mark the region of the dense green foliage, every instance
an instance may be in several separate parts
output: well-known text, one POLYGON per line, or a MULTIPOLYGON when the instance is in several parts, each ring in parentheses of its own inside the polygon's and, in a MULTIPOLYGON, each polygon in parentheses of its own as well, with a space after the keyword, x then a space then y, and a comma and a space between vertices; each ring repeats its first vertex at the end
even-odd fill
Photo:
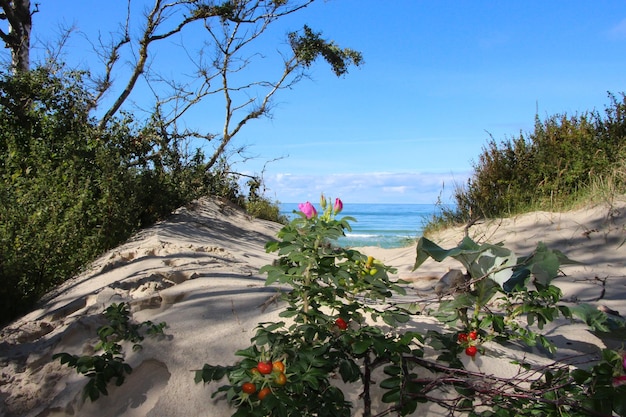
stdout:
POLYGON ((158 116, 143 126, 127 114, 100 129, 89 114, 92 101, 80 72, 57 75, 46 69, 38 69, 18 76, 1 74, 0 81, 0 275, 3 281, 0 287, 0 323, 28 310, 46 291, 70 277, 95 256, 125 240, 136 230, 166 216, 173 210, 202 195, 219 195, 243 203, 236 180, 223 174, 225 167, 206 171, 202 153, 188 155, 183 152, 184 144, 169 136, 160 127, 158 116))
POLYGON ((473 175, 465 186, 459 187, 454 194, 456 209, 443 212, 443 219, 466 222, 479 217, 499 217, 539 208, 545 209, 562 208, 559 204, 570 204, 589 194, 596 181, 611 177, 616 192, 624 192, 626 186, 623 161, 626 154, 626 96, 622 95, 621 101, 610 95, 611 103, 603 114, 595 111, 574 116, 556 115, 542 121, 537 118, 533 132, 500 142, 490 139, 475 163, 473 175))

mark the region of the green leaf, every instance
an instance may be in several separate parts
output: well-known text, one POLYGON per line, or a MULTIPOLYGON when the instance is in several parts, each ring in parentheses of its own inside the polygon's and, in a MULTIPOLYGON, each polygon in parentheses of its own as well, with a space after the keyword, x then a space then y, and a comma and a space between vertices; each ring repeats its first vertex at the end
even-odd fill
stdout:
POLYGON ((379 386, 384 389, 399 389, 402 383, 402 379, 398 377, 393 377, 382 380, 379 385, 379 386))
POLYGON ((499 290, 499 286, 495 281, 488 279, 484 279, 475 283, 476 301, 476 305, 483 306, 487 304, 499 290))
POLYGON ((448 311, 464 309, 471 308, 476 301, 476 297, 468 293, 462 293, 456 295, 454 299, 450 300, 446 300, 441 302, 439 307, 439 311, 448 311))
POLYGON ((265 244, 265 246, 266 252, 269 253, 277 251, 279 248, 279 242, 277 241, 270 241, 265 244))
POLYGON ((278 253, 279 256, 282 256, 291 252, 296 251, 300 249, 300 245, 287 245, 281 247, 278 253))
POLYGON ((367 339, 363 340, 358 340, 353 344, 352 349, 354 354, 356 355, 360 355, 364 353, 370 348, 372 344, 372 340, 370 339, 367 339))
POLYGON ((470 267, 470 275, 474 278, 478 278, 483 276, 487 276, 492 280, 503 286, 512 276, 512 269, 517 263, 517 256, 510 250, 494 245, 485 244, 481 246, 480 253, 470 267))
MULTIPOLYGON (((254 345, 252 345, 247 348, 238 350, 235 353, 236 356, 240 356, 246 358, 250 358, 255 359, 259 356, 259 352, 257 347, 254 345)), ((263 329, 259 329, 257 333, 259 333, 267 329, 261 328, 263 329)))
POLYGON ((384 311, 381 315, 383 321, 393 327, 397 327, 399 324, 406 323, 411 319, 407 314, 399 312, 393 311, 389 311, 384 311))
POLYGON ((102 339, 105 339, 109 336, 113 335, 115 332, 115 330, 112 326, 108 325, 104 325, 99 328, 97 332, 99 337, 102 339))
POLYGON ((213 381, 218 381, 222 379, 228 372, 234 369, 234 367, 213 366, 205 364, 202 369, 195 372, 195 377, 194 379, 195 383, 203 382, 206 383, 213 381))
MULTIPOLYGON (((465 397, 472 397, 475 393, 474 389, 469 388, 461 385, 454 385, 455 390, 460 394, 465 397)), ((471 405, 471 400, 470 403, 471 405)))
POLYGON ((319 389, 319 380, 314 376, 312 372, 310 372, 303 375, 302 376, 302 382, 306 383, 307 384, 312 388, 315 390, 319 389))
MULTIPOLYGON (((416 260, 413 270, 417 269, 424 261, 430 257, 439 262, 448 257, 452 257, 462 263, 472 278, 477 279, 485 276, 496 282, 507 292, 523 287, 526 280, 531 274, 539 285, 547 286, 556 277, 561 264, 570 263, 577 263, 564 256, 561 252, 549 249, 540 241, 531 256, 518 258, 513 252, 499 245, 487 244, 478 245, 470 238, 466 236, 457 247, 446 250, 424 237, 420 238, 417 243, 417 253, 416 260)), ((481 297, 482 300, 487 297, 481 297)))
MULTIPOLYGON (((416 248, 417 254, 413 270, 416 270, 424 261, 430 257, 432 257, 435 261, 440 262, 449 257, 453 257, 463 253, 465 249, 460 246, 449 250, 446 250, 424 237, 418 239, 416 248)), ((471 245, 468 241, 468 246, 471 247, 471 245)))
POLYGON ((62 364, 66 364, 66 363, 71 367, 75 367, 77 363, 79 357, 78 356, 67 354, 69 353, 61 352, 63 353, 54 354, 52 357, 53 360, 60 359, 60 363, 62 364))
POLYGON ((530 270, 526 267, 516 267, 513 271, 510 277, 507 281, 503 283, 502 287, 504 291, 509 293, 518 290, 523 290, 526 286, 525 284, 527 279, 530 275, 530 270))
POLYGON ((400 415, 404 416, 413 414, 417 408, 418 402, 418 400, 409 400, 411 401, 406 401, 404 402, 400 411, 400 415))
POLYGON ((529 267, 536 280, 543 285, 549 285, 552 280, 557 276, 560 266, 560 262, 559 258, 555 252, 550 250, 541 242, 539 242, 534 252, 529 259, 530 260, 529 267))
POLYGON ((289 279, 289 276, 285 274, 284 273, 281 269, 275 268, 271 267, 273 268, 268 268, 262 271, 263 272, 267 272, 268 276, 265 283, 266 286, 269 286, 273 284, 278 281, 279 282, 285 282, 283 281, 289 279))
POLYGON ((383 371, 386 375, 395 376, 399 375, 402 373, 402 369, 400 366, 393 364, 395 365, 388 365, 384 367, 383 371))
POLYGON ((590 305, 585 303, 586 304, 580 304, 571 308, 570 309, 572 315, 577 317, 584 321, 592 330, 602 332, 609 332, 608 321, 606 313, 602 312, 590 305))
POLYGON ((571 375, 575 382, 580 385, 587 382, 591 377, 591 373, 587 371, 580 369, 576 369, 571 372, 571 375))
POLYGON ((339 372, 344 382, 355 382, 361 378, 361 372, 359 366, 352 360, 346 359, 340 360, 339 368, 339 372))
POLYGON ((622 385, 615 388, 615 392, 613 396, 613 410, 620 416, 626 416, 626 386, 622 385))
MULTIPOLYGON (((96 382, 94 379, 92 379, 88 381, 83 390, 83 399, 88 398, 93 402, 97 400, 100 396, 100 389, 97 387, 96 382)), ((102 392, 104 395, 108 395, 106 388, 104 388, 104 392, 102 392)))
POLYGON ((401 399, 401 391, 398 387, 398 389, 393 389, 384 393, 381 399, 383 403, 396 403, 400 401, 401 399))

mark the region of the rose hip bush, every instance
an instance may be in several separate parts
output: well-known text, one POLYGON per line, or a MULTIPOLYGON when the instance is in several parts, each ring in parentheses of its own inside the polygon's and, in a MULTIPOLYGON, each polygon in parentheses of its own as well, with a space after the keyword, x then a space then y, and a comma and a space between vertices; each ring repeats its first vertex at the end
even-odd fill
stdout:
POLYGON ((562 362, 540 368, 518 362, 519 372, 511 378, 464 370, 463 361, 489 357, 489 344, 525 345, 550 354, 557 348, 541 333, 543 326, 559 317, 569 320, 579 317, 597 331, 608 331, 622 324, 585 305, 571 309, 559 304, 561 292, 552 282, 563 263, 572 262, 559 252, 551 250, 540 243, 531 255, 522 258, 500 245, 478 244, 467 237, 455 248, 447 250, 422 237, 417 244, 416 269, 429 257, 439 261, 452 256, 465 268, 467 279, 455 293, 443 297, 429 307, 402 301, 406 291, 404 283, 390 279, 395 270, 355 250, 338 246, 335 241, 350 229, 351 217, 337 218, 343 208, 342 200, 331 201, 322 196, 319 212, 310 202, 299 205, 299 216, 281 230, 276 241, 267 243, 266 249, 277 254, 276 262, 261 269, 267 276, 266 285, 278 284, 289 289, 281 294, 286 306, 280 314, 284 321, 260 324, 250 346, 235 352, 241 359, 233 365, 206 365, 195 373, 195 382, 227 381, 213 393, 235 406, 234 416, 350 416, 357 405, 348 401, 340 386, 347 386, 358 395, 363 416, 406 415, 414 413, 420 403, 435 403, 450 415, 491 416, 595 416, 626 415, 626 360, 623 352, 603 350, 599 359, 578 368, 562 362), (410 320, 420 314, 432 315, 442 322, 441 329, 419 332, 410 320), (378 402, 387 405, 374 410, 372 395, 379 395, 378 402))

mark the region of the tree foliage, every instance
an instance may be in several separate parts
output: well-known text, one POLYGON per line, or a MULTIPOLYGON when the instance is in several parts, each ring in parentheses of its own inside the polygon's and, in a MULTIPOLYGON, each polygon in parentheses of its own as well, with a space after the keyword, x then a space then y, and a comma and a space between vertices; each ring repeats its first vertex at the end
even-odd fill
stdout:
POLYGON ((15 76, 4 74, 0 81, 2 96, 0 103, 0 199, 2 210, 0 217, 0 271, 3 281, 0 291, 2 321, 24 311, 47 290, 71 276, 96 255, 126 239, 132 232, 161 218, 180 205, 200 195, 216 191, 211 187, 212 175, 203 169, 202 155, 186 156, 176 143, 163 143, 154 127, 137 124, 129 114, 117 119, 104 131, 85 113, 91 98, 82 86, 82 73, 72 73, 60 78, 42 69, 15 76), (31 104, 25 113, 21 101, 27 96, 31 104))

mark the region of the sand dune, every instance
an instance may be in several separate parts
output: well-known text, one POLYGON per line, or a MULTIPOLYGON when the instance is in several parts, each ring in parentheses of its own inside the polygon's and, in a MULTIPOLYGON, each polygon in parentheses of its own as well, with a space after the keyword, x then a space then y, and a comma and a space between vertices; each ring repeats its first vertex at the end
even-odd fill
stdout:
MULTIPOLYGON (((275 237, 280 225, 251 218, 239 210, 217 200, 203 199, 188 207, 179 209, 171 218, 139 233, 127 243, 104 255, 82 274, 67 282, 47 297, 38 309, 1 329, 0 360, 2 367, 0 378, 0 416, 230 416, 234 411, 223 401, 212 401, 212 388, 193 383, 194 371, 205 363, 233 364, 235 350, 248 346, 258 322, 275 320, 282 306, 268 302, 279 289, 264 286, 265 278, 257 270, 274 259, 264 251, 264 244, 275 237), (93 403, 80 400, 85 378, 51 358, 54 353, 91 354, 90 347, 97 341, 96 330, 103 322, 100 314, 110 303, 124 301, 130 304, 134 319, 168 323, 161 339, 145 338, 141 351, 133 352, 128 346, 126 359, 134 370, 121 387, 111 387, 108 395, 93 403)), ((605 204, 566 213, 532 213, 509 219, 484 222, 471 227, 470 234, 475 239, 494 243, 500 241, 520 254, 526 254, 541 240, 583 264, 563 268, 564 275, 554 282, 564 290, 565 299, 572 303, 584 301, 626 314, 626 202, 620 201, 610 206, 605 204)), ((408 297, 415 300, 433 298, 434 277, 440 277, 450 265, 428 262, 417 271, 411 271, 415 258, 415 247, 388 249, 369 247, 361 250, 398 269, 398 277, 411 281, 408 297)), ((611 342, 594 337, 583 325, 561 326, 557 324, 547 329, 549 338, 562 347, 562 355, 584 352, 595 356, 599 347, 611 342)), ((462 228, 443 231, 433 239, 443 247, 453 247, 463 236, 462 228)), ((488 372, 495 366, 501 373, 509 364, 507 358, 496 361, 475 361, 467 365, 488 372)), ((410 324, 421 329, 436 326, 436 321, 422 318, 410 324)), ((516 352, 503 352, 510 357, 516 352)))

